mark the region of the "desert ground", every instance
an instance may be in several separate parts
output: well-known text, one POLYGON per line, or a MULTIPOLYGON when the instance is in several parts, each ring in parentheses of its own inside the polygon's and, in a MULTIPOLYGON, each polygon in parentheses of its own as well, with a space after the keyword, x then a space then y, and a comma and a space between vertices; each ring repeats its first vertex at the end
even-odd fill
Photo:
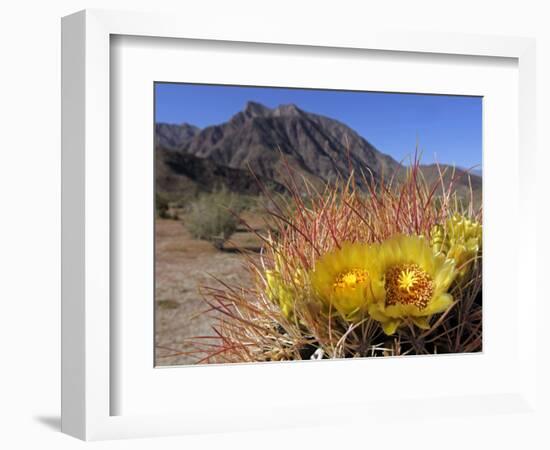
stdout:
MULTIPOLYGON (((155 234, 155 269, 156 273, 155 288, 155 362, 156 366, 177 365, 186 365, 198 362, 199 356, 187 353, 191 350, 188 340, 195 336, 213 335, 211 326, 214 320, 212 313, 202 314, 208 307, 201 297, 198 291, 200 285, 216 285, 212 276, 230 283, 246 281, 248 274, 243 265, 246 257, 239 250, 255 251, 261 242, 255 234, 243 228, 239 229, 226 244, 224 250, 218 250, 209 242, 193 239, 185 228, 184 220, 157 219, 155 234)), ((254 226, 261 226, 261 218, 251 214, 243 219, 254 226)))

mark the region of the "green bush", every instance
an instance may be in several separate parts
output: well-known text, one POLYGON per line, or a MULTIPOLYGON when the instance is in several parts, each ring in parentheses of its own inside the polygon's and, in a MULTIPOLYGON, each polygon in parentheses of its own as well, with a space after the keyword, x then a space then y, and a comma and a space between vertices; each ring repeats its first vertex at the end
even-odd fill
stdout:
POLYGON ((192 186, 183 190, 181 190, 172 194, 171 199, 172 206, 176 208, 183 209, 187 208, 192 202, 196 201, 199 195, 199 191, 197 186, 192 186))
POLYGON ((236 230, 240 220, 235 215, 241 212, 244 206, 237 195, 227 191, 226 188, 209 193, 200 194, 197 199, 189 204, 185 218, 184 224, 192 236, 197 239, 205 240, 212 243, 217 249, 222 249, 225 243, 236 230))
POLYGON ((169 202, 165 195, 158 193, 156 193, 155 198, 155 207, 157 215, 160 218, 169 218, 169 202))

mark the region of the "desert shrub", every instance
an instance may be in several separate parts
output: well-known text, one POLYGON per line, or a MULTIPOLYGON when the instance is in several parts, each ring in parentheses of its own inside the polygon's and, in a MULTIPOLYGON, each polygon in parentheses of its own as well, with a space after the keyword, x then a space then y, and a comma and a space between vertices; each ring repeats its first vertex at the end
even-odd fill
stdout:
POLYGON ((205 240, 212 243, 217 248, 222 249, 224 244, 231 236, 236 231, 239 220, 237 214, 242 211, 243 206, 237 195, 223 188, 210 193, 204 193, 199 195, 197 199, 188 205, 186 214, 184 224, 192 236, 197 239, 205 240))
POLYGON ((157 217, 162 218, 169 218, 169 207, 170 209, 168 198, 164 195, 160 193, 157 192, 155 196, 155 206, 157 217))
POLYGON ((200 195, 199 190, 196 186, 192 186, 186 189, 173 193, 171 196, 171 202, 173 206, 178 209, 184 209, 188 207, 192 202, 196 201, 199 195, 200 195))

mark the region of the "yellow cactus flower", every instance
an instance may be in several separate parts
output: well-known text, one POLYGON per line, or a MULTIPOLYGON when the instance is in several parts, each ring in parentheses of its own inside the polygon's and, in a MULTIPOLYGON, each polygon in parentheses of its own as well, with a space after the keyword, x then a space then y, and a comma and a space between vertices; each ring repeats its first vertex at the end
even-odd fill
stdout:
POLYGON ((379 282, 373 283, 372 274, 377 272, 376 266, 376 248, 365 244, 353 243, 345 243, 341 248, 322 256, 316 263, 313 271, 310 276, 312 288, 318 297, 325 306, 334 308, 345 320, 352 321, 360 319, 367 310, 368 303, 374 298, 374 291, 383 289, 383 284, 379 282))
POLYGON ((447 219, 444 225, 435 225, 431 231, 431 241, 433 249, 438 253, 442 253, 448 258, 454 259, 460 277, 462 278, 468 273, 481 249, 482 241, 482 227, 480 223, 457 213, 447 219))
POLYGON ((369 304, 368 312, 372 318, 380 322, 386 335, 392 335, 404 320, 410 320, 419 327, 425 329, 429 328, 429 319, 431 315, 443 312, 452 304, 453 297, 447 292, 456 275, 454 260, 445 258, 442 254, 436 255, 429 244, 423 237, 415 236, 397 235, 383 242, 378 249, 378 262, 380 271, 376 276, 383 280, 384 289, 376 291, 375 301, 369 304))

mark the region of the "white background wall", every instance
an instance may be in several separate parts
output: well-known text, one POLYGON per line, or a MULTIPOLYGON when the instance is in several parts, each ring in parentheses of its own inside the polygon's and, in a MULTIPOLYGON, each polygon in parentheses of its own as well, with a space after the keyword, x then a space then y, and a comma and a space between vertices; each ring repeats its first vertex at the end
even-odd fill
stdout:
MULTIPOLYGON (((538 111, 539 185, 542 224, 538 270, 542 280, 549 263, 541 256, 550 250, 545 232, 548 222, 548 187, 543 185, 549 166, 550 132, 550 13, 545 10, 545 1, 464 0, 456 1, 393 0, 389 1, 314 1, 280 0, 268 2, 237 0, 226 1, 110 0, 71 0, 43 1, 21 0, 4 3, 0 11, 0 162, 0 186, 2 214, 0 221, 0 398, 0 448, 82 448, 85 444, 59 433, 60 259, 60 17, 84 8, 179 11, 193 21, 204 20, 207 27, 210 18, 220 15, 236 22, 265 16, 285 26, 324 26, 329 34, 346 27, 367 28, 372 24, 386 24, 389 28, 432 31, 449 31, 538 37, 538 111)), ((268 434, 260 432, 241 434, 93 443, 94 448, 239 448, 342 448, 355 444, 362 448, 369 447, 363 435, 333 430, 289 430, 268 434)), ((513 435, 504 442, 497 436, 472 436, 473 449, 493 446, 518 448, 531 437, 513 435)), ((416 444, 424 449, 432 446, 427 432, 426 442, 416 444)), ((442 445, 455 449, 452 438, 442 445)), ((548 342, 548 333, 541 333, 540 340, 548 342)), ((457 422, 457 433, 467 432, 457 422)), ((388 449, 393 439, 388 435, 388 449)))

